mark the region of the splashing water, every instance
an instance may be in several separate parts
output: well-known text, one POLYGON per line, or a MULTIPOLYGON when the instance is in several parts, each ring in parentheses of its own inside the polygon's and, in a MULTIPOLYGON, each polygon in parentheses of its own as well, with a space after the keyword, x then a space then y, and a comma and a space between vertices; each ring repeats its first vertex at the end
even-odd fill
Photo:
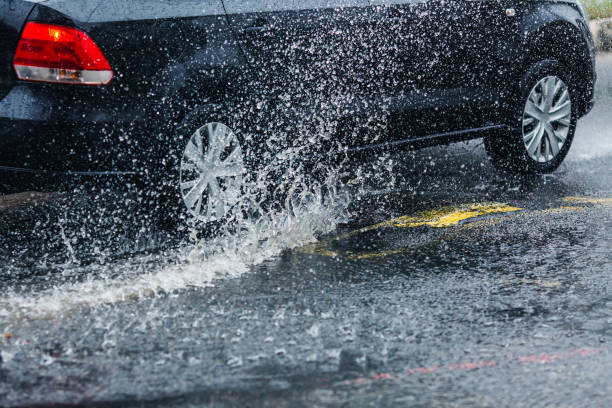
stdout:
MULTIPOLYGON (((319 235, 332 231, 338 223, 346 219, 350 197, 348 192, 336 189, 340 172, 336 169, 327 172, 326 181, 319 183, 306 181, 304 176, 284 180, 287 191, 284 203, 275 209, 264 211, 254 198, 267 188, 266 176, 273 166, 261 172, 244 198, 245 205, 235 214, 231 223, 224 226, 219 234, 209 238, 195 239, 196 233, 192 231, 191 242, 171 251, 156 255, 137 255, 125 260, 97 267, 96 273, 92 273, 91 266, 81 272, 89 277, 79 282, 64 282, 36 293, 23 294, 13 290, 0 299, 0 321, 6 322, 4 330, 10 330, 10 326, 20 319, 49 318, 62 315, 80 307, 89 307, 154 296, 161 293, 170 293, 190 288, 211 286, 216 279, 235 278, 247 272, 252 266, 279 255, 282 251, 312 242, 319 235)), ((73 277, 79 270, 69 272, 73 277)), ((62 227, 63 238, 67 240, 62 227)))

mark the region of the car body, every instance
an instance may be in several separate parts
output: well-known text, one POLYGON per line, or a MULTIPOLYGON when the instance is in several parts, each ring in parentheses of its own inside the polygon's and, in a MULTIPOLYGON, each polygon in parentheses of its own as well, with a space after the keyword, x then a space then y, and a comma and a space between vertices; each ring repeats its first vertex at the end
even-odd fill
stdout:
POLYGON ((516 126, 516 110, 522 79, 530 66, 550 58, 567 67, 574 119, 587 113, 592 107, 595 76, 593 43, 584 9, 578 1, 468 0, 176 0, 172 1, 138 0, 111 1, 97 0, 0 0, 0 172, 51 172, 55 174, 149 175, 179 166, 180 154, 197 124, 225 123, 239 134, 251 133, 258 136, 242 138, 248 162, 262 161, 261 146, 290 146, 292 135, 324 133, 317 127, 333 122, 332 136, 311 144, 337 148, 349 153, 378 149, 422 146, 499 134, 516 126), (23 31, 29 22, 79 29, 96 43, 113 70, 109 84, 92 86, 38 82, 18 79, 14 60, 23 31), (357 129, 374 117, 378 119, 371 131, 357 129), (301 130, 282 132, 287 123, 301 130))

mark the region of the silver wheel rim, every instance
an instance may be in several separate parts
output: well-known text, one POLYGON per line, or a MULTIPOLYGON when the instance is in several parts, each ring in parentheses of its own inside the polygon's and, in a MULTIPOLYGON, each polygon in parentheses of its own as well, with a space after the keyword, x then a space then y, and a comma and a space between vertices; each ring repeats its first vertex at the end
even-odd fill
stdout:
POLYGON ((189 213, 197 219, 206 222, 216 221, 225 217, 228 213, 238 202, 241 196, 245 169, 242 149, 236 136, 232 130, 223 124, 214 122, 206 124, 197 130, 190 138, 183 152, 180 169, 180 190, 183 201, 189 213))
POLYGON ((559 154, 565 143, 570 130, 572 110, 570 94, 567 86, 561 79, 555 76, 547 76, 538 82, 531 91, 525 105, 522 121, 523 140, 529 156, 538 163, 545 163, 551 161, 559 154))

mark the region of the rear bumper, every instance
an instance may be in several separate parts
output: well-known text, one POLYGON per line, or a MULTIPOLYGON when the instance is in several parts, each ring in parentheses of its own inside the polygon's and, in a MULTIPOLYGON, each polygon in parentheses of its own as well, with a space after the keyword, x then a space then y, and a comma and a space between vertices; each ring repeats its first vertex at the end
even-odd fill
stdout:
POLYGON ((64 90, 42 86, 16 85, 0 102, 0 170, 21 172, 94 174, 99 173, 120 173, 131 174, 138 173, 142 168, 137 152, 145 148, 147 135, 150 134, 149 123, 144 112, 130 109, 122 104, 112 108, 112 103, 103 99, 89 103, 92 99, 64 90))

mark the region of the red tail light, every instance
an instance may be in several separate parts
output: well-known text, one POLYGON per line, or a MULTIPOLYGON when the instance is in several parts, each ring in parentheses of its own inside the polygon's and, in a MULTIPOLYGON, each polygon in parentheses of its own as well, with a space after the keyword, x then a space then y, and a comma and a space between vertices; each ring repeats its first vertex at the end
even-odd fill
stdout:
POLYGON ((22 80, 89 85, 106 85, 113 79, 113 72, 107 60, 98 47, 87 34, 74 28, 32 22, 28 22, 19 41, 13 64, 17 77, 22 80))

